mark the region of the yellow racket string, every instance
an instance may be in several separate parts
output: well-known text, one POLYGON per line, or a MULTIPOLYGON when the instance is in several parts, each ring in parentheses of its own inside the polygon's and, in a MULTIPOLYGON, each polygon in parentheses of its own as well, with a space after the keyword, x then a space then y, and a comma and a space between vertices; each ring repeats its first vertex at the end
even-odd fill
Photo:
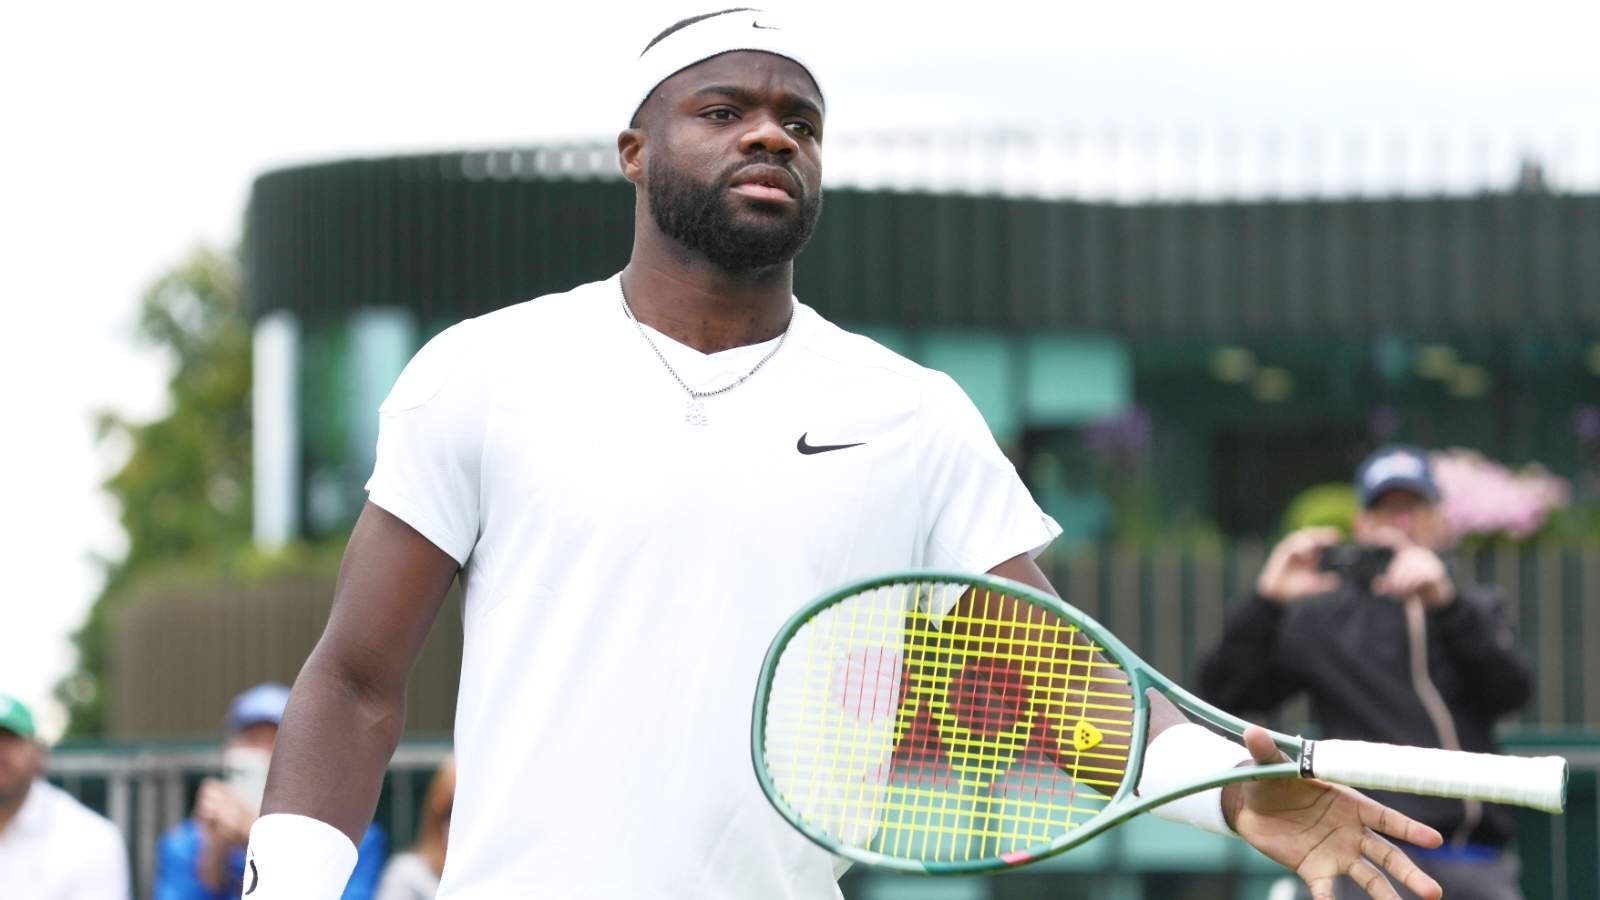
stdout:
POLYGON ((1049 610, 994 592, 955 584, 910 581, 866 591, 829 606, 795 633, 778 665, 766 712, 766 760, 775 785, 789 806, 812 825, 841 843, 907 859, 960 862, 1032 852, 1100 814, 1126 775, 1135 701, 1127 673, 1077 625, 1049 610))

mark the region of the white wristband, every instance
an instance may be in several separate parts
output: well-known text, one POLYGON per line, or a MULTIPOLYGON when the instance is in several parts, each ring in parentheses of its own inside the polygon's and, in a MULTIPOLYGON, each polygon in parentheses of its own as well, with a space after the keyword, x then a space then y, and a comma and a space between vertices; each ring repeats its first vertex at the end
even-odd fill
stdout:
MULTIPOLYGON (((1226 739, 1198 724, 1187 723, 1167 728, 1146 747, 1138 791, 1141 796, 1157 795, 1229 769, 1250 759, 1249 751, 1240 744, 1226 739)), ((1232 835, 1233 831, 1227 825, 1221 805, 1222 788, 1211 788, 1153 808, 1152 813, 1162 819, 1188 824, 1217 834, 1232 835)))
POLYGON ((251 829, 243 881, 243 897, 249 900, 339 900, 357 863, 357 848, 342 832, 327 823, 305 816, 289 814, 271 814, 259 817, 251 829))

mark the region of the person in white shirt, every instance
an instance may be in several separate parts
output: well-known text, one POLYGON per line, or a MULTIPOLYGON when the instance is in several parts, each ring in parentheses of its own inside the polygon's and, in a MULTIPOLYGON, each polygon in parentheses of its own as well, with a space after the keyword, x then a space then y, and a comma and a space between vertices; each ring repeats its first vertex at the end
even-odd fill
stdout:
MULTIPOLYGON (((760 10, 727 10, 682 21, 662 34, 636 59, 618 155, 623 175, 637 186, 632 258, 619 276, 503 309, 445 330, 416 355, 382 406, 377 468, 347 552, 328 628, 295 683, 250 851, 261 900, 333 897, 376 802, 384 765, 400 735, 406 674, 458 570, 465 585, 463 665, 456 723, 457 792, 440 899, 529 897, 729 900, 838 897, 836 861, 783 822, 764 799, 749 764, 750 699, 764 649, 780 624, 807 599, 850 578, 914 566, 989 572, 1050 589, 1032 557, 1060 532, 1029 495, 972 404, 954 382, 828 322, 793 296, 793 262, 820 214, 824 92, 796 35, 760 10)), ((1382 900, 1394 897, 1378 866, 1428 897, 1437 890, 1369 826, 1425 844, 1439 836, 1347 789, 1283 782, 1232 788, 1208 800, 1212 814, 1319 889, 1346 871, 1382 900)), ((1277 759, 1260 730, 1234 759, 1277 759)), ((1164 709, 1153 733, 1182 718, 1164 709)))
POLYGON ((0 895, 9 900, 127 900, 131 893, 127 851, 120 831, 111 823, 41 777, 47 752, 37 738, 32 714, 17 698, 0 693, 0 895))
POLYGON ((452 758, 447 758, 430 781, 419 816, 417 841, 410 849, 391 858, 384 870, 374 900, 435 900, 447 856, 449 827, 452 816, 455 787, 455 766, 452 758))

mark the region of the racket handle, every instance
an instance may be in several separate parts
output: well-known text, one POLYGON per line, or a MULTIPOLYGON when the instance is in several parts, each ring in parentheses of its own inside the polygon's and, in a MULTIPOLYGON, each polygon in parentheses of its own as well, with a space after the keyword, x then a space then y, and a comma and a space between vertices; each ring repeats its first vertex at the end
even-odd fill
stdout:
POLYGON ((1308 741, 1302 753, 1302 774, 1349 786, 1518 805, 1553 813, 1563 812, 1566 794, 1567 762, 1562 756, 1523 757, 1434 749, 1345 740, 1308 741))

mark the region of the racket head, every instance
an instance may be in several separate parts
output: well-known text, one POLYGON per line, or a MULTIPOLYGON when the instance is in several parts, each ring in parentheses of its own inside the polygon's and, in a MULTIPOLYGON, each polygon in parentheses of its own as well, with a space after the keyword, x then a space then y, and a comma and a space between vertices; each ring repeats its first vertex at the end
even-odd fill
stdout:
POLYGON ((952 572, 892 573, 846 585, 810 603, 786 623, 768 650, 757 688, 752 725, 752 755, 759 782, 778 813, 821 847, 854 861, 921 874, 959 874, 1012 867, 1072 847, 1132 814, 1126 799, 1136 786, 1149 714, 1144 694, 1147 666, 1098 623, 1055 597, 1009 579, 952 572))

